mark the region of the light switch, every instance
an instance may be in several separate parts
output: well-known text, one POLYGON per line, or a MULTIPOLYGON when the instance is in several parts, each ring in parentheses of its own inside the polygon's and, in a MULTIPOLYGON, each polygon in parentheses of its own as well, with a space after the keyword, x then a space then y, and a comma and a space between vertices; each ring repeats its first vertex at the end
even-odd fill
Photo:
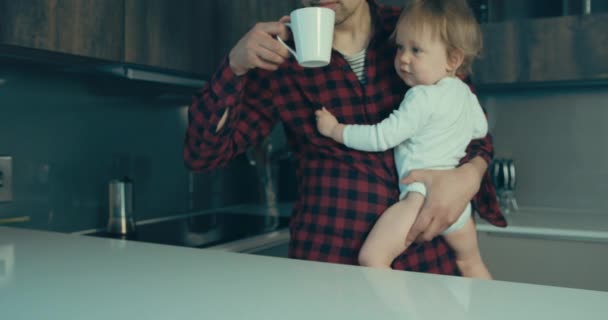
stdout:
POLYGON ((0 156, 0 202, 12 201, 12 157, 8 156, 0 156))

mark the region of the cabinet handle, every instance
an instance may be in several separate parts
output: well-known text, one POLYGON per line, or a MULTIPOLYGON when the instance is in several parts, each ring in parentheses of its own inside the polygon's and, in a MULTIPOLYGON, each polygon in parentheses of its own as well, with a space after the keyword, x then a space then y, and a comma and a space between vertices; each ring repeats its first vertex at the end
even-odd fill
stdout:
POLYGON ((0 219, 0 224, 19 223, 26 222, 30 221, 30 216, 20 216, 22 217, 3 218, 0 219))

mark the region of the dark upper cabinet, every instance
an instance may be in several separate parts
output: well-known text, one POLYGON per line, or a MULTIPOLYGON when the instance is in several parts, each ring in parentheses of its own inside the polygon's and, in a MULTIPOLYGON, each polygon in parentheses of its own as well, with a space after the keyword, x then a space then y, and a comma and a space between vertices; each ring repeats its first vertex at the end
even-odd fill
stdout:
POLYGON ((590 15, 569 16, 492 23, 481 25, 484 36, 484 49, 482 57, 475 62, 473 79, 478 85, 508 85, 541 84, 549 85, 560 83, 573 84, 602 83, 608 80, 608 32, 608 14, 594 14, 590 15))
POLYGON ((214 18, 216 7, 216 1, 184 0, 125 0, 125 33, 125 61, 135 63, 202 74, 211 74, 214 65, 217 65, 215 35, 216 31, 214 18))
POLYGON ((110 60, 122 60, 124 53, 124 39, 123 35, 124 21, 124 0, 29 0, 25 1, 5 0, 0 0, 0 43, 39 49, 55 51, 110 60))
POLYGON ((206 75, 211 74, 225 55, 255 22, 276 20, 299 6, 301 0, 100 0, 0 0, 0 44, 40 49, 120 62, 126 62, 206 75))
POLYGON ((247 31, 258 21, 275 21, 300 6, 301 0, 150 0, 125 0, 125 61, 158 66, 210 75, 214 72, 221 60, 247 31))
POLYGON ((470 5, 479 16, 483 15, 482 22, 488 22, 492 23, 519 20, 567 16, 574 15, 604 13, 608 12, 608 1, 604 0, 547 0, 541 1, 519 0, 468 0, 470 5))
POLYGON ((217 63, 213 20, 216 1, 182 0, 28 0, 24 1, 0 0, 0 44, 47 50, 119 62, 128 62, 207 75, 217 63))
POLYGON ((226 55, 230 50, 246 32, 254 26, 256 22, 265 21, 276 21, 282 17, 288 15, 293 10, 301 7, 301 0, 223 0, 217 1, 216 16, 217 21, 216 36, 217 53, 220 57, 226 55))

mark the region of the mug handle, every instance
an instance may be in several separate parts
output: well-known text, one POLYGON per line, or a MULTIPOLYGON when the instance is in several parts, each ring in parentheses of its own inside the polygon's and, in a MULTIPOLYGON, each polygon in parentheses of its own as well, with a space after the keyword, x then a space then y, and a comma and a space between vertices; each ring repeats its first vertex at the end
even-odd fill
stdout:
MULTIPOLYGON (((292 55, 297 58, 297 54, 295 50, 288 45, 277 35, 276 38, 285 48, 287 48, 292 55)), ((290 23, 285 23, 286 26, 290 28, 292 28, 291 27, 290 23)))

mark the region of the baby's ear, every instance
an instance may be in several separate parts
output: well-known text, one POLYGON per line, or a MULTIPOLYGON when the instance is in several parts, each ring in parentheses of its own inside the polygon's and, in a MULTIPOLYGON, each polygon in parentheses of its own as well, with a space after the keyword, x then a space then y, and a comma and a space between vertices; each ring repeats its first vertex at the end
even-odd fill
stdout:
POLYGON ((464 60, 464 54, 463 50, 459 49, 454 49, 449 53, 448 58, 448 67, 449 67, 448 71, 451 72, 457 70, 462 64, 464 60))

